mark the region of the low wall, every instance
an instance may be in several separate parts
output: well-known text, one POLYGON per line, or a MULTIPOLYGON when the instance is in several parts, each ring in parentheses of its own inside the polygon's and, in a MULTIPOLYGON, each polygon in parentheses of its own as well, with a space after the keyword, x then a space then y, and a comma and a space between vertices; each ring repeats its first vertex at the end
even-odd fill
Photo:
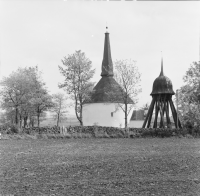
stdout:
POLYGON ((1 135, 14 135, 18 134, 23 135, 23 134, 30 135, 37 135, 38 138, 44 138, 42 137, 49 138, 60 138, 58 137, 65 138, 137 138, 144 137, 142 138, 149 137, 159 137, 164 138, 162 137, 182 136, 186 136, 199 137, 200 135, 200 130, 196 128, 194 129, 185 129, 187 128, 179 129, 165 129, 155 128, 157 129, 149 128, 150 129, 144 128, 130 128, 126 129, 113 127, 89 126, 85 126, 65 127, 44 127, 24 128, 18 131, 16 127, 2 127, 1 125, 0 130, 1 135))

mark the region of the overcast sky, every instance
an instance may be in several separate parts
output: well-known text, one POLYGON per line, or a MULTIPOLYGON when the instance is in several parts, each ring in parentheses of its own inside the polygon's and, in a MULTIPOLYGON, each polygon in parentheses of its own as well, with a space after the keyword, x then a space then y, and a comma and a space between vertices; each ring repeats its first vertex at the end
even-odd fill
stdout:
POLYGON ((163 51, 164 71, 165 75, 169 77, 173 84, 174 91, 183 84, 183 76, 192 62, 199 61, 200 51, 199 53, 200 44, 199 40, 200 34, 199 30, 200 26, 200 2, 194 1, 159 2, 155 1, 147 2, 112 2, 82 1, 68 2, 70 1, 32 1, 15 0, 11 1, 0 1, 1 23, 1 41, 0 78, 8 75, 19 67, 32 66, 38 66, 39 70, 43 72, 43 79, 46 83, 50 93, 54 93, 59 92, 58 83, 62 82, 63 78, 59 72, 58 65, 62 65, 61 60, 63 57, 73 53, 77 50, 82 50, 91 61, 96 69, 96 73, 94 79, 97 83, 100 79, 106 23, 108 25, 110 36, 111 51, 113 62, 118 59, 132 59, 137 61, 137 65, 142 75, 142 92, 139 97, 138 108, 147 102, 151 102, 151 98, 150 94, 152 90, 153 81, 159 76, 161 63, 161 51, 163 51))

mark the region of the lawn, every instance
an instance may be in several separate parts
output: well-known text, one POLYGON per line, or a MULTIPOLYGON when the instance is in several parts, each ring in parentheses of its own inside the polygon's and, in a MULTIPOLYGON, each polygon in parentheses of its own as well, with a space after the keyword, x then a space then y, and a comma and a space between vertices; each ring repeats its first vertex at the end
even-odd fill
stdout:
POLYGON ((157 138, 141 139, 96 139, 56 139, 20 140, 0 140, 0 196, 7 195, 31 195, 35 196, 44 195, 114 195, 143 195, 171 195, 200 195, 200 139, 174 138, 161 139, 157 138))

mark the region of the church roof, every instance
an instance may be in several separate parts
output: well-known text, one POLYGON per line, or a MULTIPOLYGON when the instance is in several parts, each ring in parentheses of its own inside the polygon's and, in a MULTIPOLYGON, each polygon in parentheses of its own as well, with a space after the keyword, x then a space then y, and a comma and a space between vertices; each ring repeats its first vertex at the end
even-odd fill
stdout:
MULTIPOLYGON (((93 92, 91 98, 89 102, 92 103, 124 103, 123 96, 122 96, 124 91, 123 90, 119 84, 117 83, 113 77, 107 77, 103 76, 94 88, 94 94, 93 92)), ((133 102, 128 96, 128 103, 133 103, 133 102)))
MULTIPOLYGON (((109 34, 107 31, 105 34, 104 49, 102 65, 102 71, 101 75, 102 77, 98 83, 96 85, 93 90, 93 92, 89 100, 85 101, 85 103, 124 103, 123 98, 123 96, 122 96, 124 92, 120 85, 117 83, 113 77, 114 76, 113 69, 113 65, 111 55, 110 42, 109 38, 109 34)), ((133 102, 129 96, 128 99, 128 103, 133 103, 133 102)))

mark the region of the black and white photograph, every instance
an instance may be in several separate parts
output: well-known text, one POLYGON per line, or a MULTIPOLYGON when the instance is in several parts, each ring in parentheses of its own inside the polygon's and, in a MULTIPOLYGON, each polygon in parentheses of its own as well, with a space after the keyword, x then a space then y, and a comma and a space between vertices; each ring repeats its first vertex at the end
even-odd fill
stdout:
POLYGON ((122 196, 126 195, 135 196, 156 195, 169 196, 200 196, 200 10, 200 1, 150 1, 74 0, 0 0, 0 184, 0 196, 43 196, 63 195, 86 196, 95 195, 122 196))

